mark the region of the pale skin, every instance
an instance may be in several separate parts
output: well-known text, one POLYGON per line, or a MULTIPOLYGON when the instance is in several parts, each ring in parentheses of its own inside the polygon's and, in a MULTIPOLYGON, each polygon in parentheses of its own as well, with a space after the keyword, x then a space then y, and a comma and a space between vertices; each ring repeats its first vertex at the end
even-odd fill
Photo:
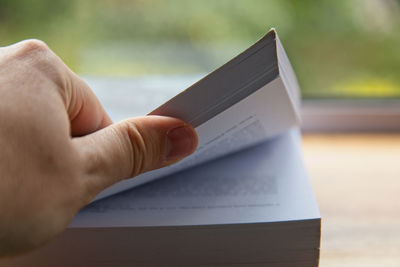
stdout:
POLYGON ((44 244, 62 232, 78 211, 92 200, 99 192, 120 180, 171 164, 194 152, 197 145, 197 135, 192 127, 179 119, 159 116, 147 116, 129 119, 113 124, 96 97, 85 82, 70 70, 55 53, 50 50, 45 43, 37 40, 28 40, 6 47, 0 47, 0 246, 0 256, 12 256, 35 248, 44 244))

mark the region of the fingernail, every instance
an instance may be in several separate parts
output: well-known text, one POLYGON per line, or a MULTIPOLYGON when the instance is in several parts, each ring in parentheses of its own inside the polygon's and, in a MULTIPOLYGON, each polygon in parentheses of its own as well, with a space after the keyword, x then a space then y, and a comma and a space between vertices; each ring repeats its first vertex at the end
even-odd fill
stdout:
POLYGON ((167 155, 166 160, 168 161, 177 160, 193 153, 197 145, 197 138, 196 134, 193 129, 187 126, 182 126, 169 130, 167 134, 167 155))

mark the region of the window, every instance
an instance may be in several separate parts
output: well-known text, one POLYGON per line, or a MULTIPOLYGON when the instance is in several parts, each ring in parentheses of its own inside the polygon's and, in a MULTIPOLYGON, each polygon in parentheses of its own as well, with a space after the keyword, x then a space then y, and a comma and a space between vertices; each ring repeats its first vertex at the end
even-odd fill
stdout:
MULTIPOLYGON (((261 0, 243 1, 239 0, 199 1, 172 0, 168 1, 156 0, 89 0, 85 1, 71 0, 27 0, 21 1, 3 0, 0 6, 0 45, 5 45, 27 38, 38 38, 44 40, 73 70, 82 75, 131 76, 156 75, 202 75, 216 68, 253 43, 272 27, 276 28, 291 60, 306 99, 323 100, 351 99, 348 105, 356 108, 361 104, 354 104, 355 99, 372 100, 361 105, 381 105, 376 100, 390 100, 395 111, 392 115, 398 113, 396 98, 400 98, 400 0, 343 0, 331 1, 261 0)), ((306 113, 313 113, 321 104, 313 105, 319 101, 304 102, 312 106, 306 113)))

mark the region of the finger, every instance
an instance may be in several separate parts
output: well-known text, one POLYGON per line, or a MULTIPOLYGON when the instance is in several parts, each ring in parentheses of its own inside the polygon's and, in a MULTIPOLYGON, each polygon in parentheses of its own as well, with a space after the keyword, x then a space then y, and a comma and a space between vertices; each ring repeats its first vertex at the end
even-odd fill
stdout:
POLYGON ((4 48, 9 56, 22 57, 31 56, 30 60, 36 69, 40 70, 41 74, 46 76, 48 80, 53 81, 63 99, 70 120, 71 136, 79 136, 91 133, 95 131, 103 128, 111 124, 111 120, 105 111, 97 98, 86 83, 64 64, 62 60, 43 42, 38 40, 25 40, 4 48))
POLYGON ((159 168, 173 163, 194 152, 198 142, 197 135, 192 127, 180 120, 175 118, 158 116, 146 116, 127 120, 110 126, 94 133, 86 136, 73 139, 73 141, 82 154, 83 161, 86 168, 86 172, 89 176, 87 183, 88 190, 95 195, 107 187, 124 178, 132 177, 144 172, 159 168))
POLYGON ((66 90, 70 90, 70 96, 69 103, 67 103, 67 111, 69 115, 71 126, 71 136, 80 136, 92 133, 111 124, 111 120, 105 111, 98 99, 93 92, 85 82, 70 70, 69 72, 69 77, 70 81, 69 86, 66 90))

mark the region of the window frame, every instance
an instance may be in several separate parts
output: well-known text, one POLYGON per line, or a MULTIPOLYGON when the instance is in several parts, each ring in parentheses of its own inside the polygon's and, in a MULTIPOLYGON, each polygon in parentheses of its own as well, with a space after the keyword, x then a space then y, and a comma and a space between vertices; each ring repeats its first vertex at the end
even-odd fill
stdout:
POLYGON ((302 130, 307 133, 318 132, 400 132, 400 99, 308 99, 306 98, 302 100, 301 118, 302 116, 302 130))

